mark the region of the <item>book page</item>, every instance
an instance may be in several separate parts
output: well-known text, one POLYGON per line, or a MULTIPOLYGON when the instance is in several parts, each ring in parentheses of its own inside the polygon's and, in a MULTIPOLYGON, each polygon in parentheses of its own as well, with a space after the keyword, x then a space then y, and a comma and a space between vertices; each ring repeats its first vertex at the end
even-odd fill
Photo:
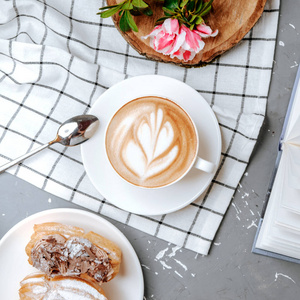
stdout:
MULTIPOLYGON (((299 207, 299 214, 300 212, 300 145, 297 145, 288 143, 284 145, 283 151, 283 155, 287 158, 286 161, 287 161, 286 176, 285 180, 286 182, 286 189, 289 190, 294 189, 298 191, 290 191, 290 193, 296 194, 291 197, 295 198, 298 197, 299 207)), ((300 128, 299 131, 300 133, 300 128)))
POLYGON ((297 139, 298 143, 298 145, 300 145, 299 140, 300 142, 300 81, 298 81, 297 86, 297 87, 291 110, 284 137, 283 141, 286 142, 290 140, 297 139))
MULTIPOLYGON (((292 188, 296 189, 300 189, 300 81, 298 81, 294 99, 291 109, 286 129, 282 143, 282 147, 283 155, 287 155, 287 165, 288 163, 287 174, 288 180, 287 184, 292 188)), ((300 205, 300 197, 299 199, 299 207, 300 205)))
POLYGON ((294 100, 292 100, 290 110, 287 114, 288 121, 285 121, 286 126, 282 143, 282 152, 277 171, 268 202, 267 207, 256 243, 256 247, 265 250, 300 259, 300 91, 299 74, 296 80, 298 80, 294 100))

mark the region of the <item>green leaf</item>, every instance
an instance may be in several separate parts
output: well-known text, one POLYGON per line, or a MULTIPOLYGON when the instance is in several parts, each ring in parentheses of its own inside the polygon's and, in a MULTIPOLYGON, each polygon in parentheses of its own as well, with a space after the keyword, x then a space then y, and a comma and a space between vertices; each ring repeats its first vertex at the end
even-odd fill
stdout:
POLYGON ((198 15, 200 16, 204 16, 210 12, 211 8, 211 6, 208 7, 203 11, 198 15))
POLYGON ((132 4, 136 7, 143 8, 149 7, 147 6, 149 5, 142 0, 132 0, 132 4))
POLYGON ((169 9, 172 10, 176 10, 174 9, 179 8, 178 1, 179 0, 165 0, 164 3, 164 7, 169 9))
POLYGON ((185 23, 189 24, 189 20, 183 15, 181 16, 185 23))
POLYGON ((210 6, 213 1, 214 0, 211 0, 207 2, 205 2, 202 0, 203 4, 203 9, 208 8, 206 7, 210 6))
POLYGON ((190 0, 183 0, 180 4, 180 6, 181 8, 185 6, 188 2, 190 0))
POLYGON ((124 2, 124 3, 121 7, 120 9, 123 10, 129 10, 133 9, 133 6, 131 2, 129 1, 128 1, 124 2))
POLYGON ((128 24, 133 31, 138 32, 138 28, 132 16, 129 11, 126 11, 124 12, 126 20, 128 24))
POLYGON ((204 3, 201 10, 201 13, 205 11, 206 11, 207 8, 211 7, 211 5, 213 1, 214 0, 210 0, 210 1, 204 3))
POLYGON ((105 11, 100 13, 100 15, 102 18, 106 18, 110 17, 116 13, 121 9, 119 8, 121 7, 118 6, 114 7, 105 11))
POLYGON ((195 6, 195 1, 189 1, 187 5, 187 10, 190 12, 194 10, 195 6))
POLYGON ((120 19, 119 25, 121 30, 124 32, 129 31, 130 29, 130 27, 125 16, 124 10, 120 19))
MULTIPOLYGON (((119 4, 117 5, 105 6, 98 9, 100 10, 104 10, 119 6, 119 4)), ((99 13, 98 12, 98 14, 99 14, 99 13)))
POLYGON ((146 8, 141 10, 143 14, 147 15, 148 16, 152 16, 153 14, 153 12, 151 8, 149 7, 146 8))
POLYGON ((171 15, 175 14, 175 12, 174 11, 167 8, 166 7, 162 7, 163 11, 168 14, 171 15))
POLYGON ((194 23, 192 22, 196 19, 197 15, 192 15, 192 16, 189 21, 190 23, 194 23))
POLYGON ((197 16, 195 24, 198 25, 204 22, 203 18, 201 16, 197 16))
POLYGON ((142 14, 142 10, 134 6, 133 5, 133 9, 130 10, 130 13, 134 16, 140 16, 142 14))
POLYGON ((201 10, 203 5, 203 1, 202 0, 198 0, 198 2, 196 2, 196 11, 194 12, 199 13, 201 10))
POLYGON ((170 17, 167 16, 163 16, 165 17, 162 17, 156 20, 155 25, 163 23, 163 22, 170 17))

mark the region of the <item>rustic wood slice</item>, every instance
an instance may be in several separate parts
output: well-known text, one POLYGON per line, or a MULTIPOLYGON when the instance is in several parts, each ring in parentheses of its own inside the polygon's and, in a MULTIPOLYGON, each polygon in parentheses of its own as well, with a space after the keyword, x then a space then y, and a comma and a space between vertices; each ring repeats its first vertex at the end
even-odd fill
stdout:
MULTIPOLYGON (((136 23, 139 29, 138 33, 131 31, 123 33, 119 27, 119 17, 117 13, 112 17, 116 27, 127 42, 140 54, 145 56, 150 59, 163 62, 173 63, 185 67, 198 66, 202 66, 207 64, 217 57, 237 44, 249 31, 255 24, 262 14, 266 1, 267 0, 214 0, 212 7, 212 11, 205 17, 205 22, 214 30, 219 29, 219 34, 215 37, 211 37, 204 39, 206 47, 197 54, 193 60, 186 62, 157 52, 149 46, 149 40, 140 38, 149 34, 153 29, 155 25, 155 21, 159 18, 163 16, 162 3, 156 0, 145 0, 153 10, 153 16, 149 17, 144 15, 134 17, 136 23)), ((107 0, 107 5, 114 5, 124 0, 107 0)))

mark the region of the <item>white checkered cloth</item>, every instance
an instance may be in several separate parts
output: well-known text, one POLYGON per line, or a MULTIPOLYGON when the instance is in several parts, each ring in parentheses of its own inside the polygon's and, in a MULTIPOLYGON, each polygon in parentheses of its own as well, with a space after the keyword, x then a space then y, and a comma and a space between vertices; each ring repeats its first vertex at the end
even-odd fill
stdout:
POLYGON ((128 77, 145 74, 158 74, 172 77, 183 81, 200 92, 213 109, 219 121, 223 143, 221 161, 215 177, 206 192, 193 203, 181 210, 167 215, 151 217, 131 214, 115 207, 100 195, 92 185, 84 170, 80 153, 80 147, 64 148, 60 145, 55 145, 7 171, 42 189, 72 202, 167 241, 205 255, 208 251, 247 165, 264 119, 276 40, 279 11, 279 0, 269 0, 261 19, 237 46, 206 67, 187 69, 168 64, 159 63, 145 59, 129 46, 114 27, 111 19, 101 19, 96 14, 104 2, 96 0, 14 0, 8 1, 0 0, 0 165, 4 164, 32 149, 53 139, 59 125, 72 116, 86 113, 101 94, 114 84, 128 77))

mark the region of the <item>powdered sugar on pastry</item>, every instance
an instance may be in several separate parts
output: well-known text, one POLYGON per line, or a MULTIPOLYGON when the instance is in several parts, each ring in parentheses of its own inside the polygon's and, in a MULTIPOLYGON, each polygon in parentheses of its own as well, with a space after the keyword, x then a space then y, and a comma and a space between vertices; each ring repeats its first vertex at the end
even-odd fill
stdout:
POLYGON ((19 291, 20 299, 22 300, 28 299, 37 300, 35 299, 44 300, 70 300, 68 299, 77 300, 107 300, 107 299, 102 289, 98 286, 86 280, 80 278, 70 277, 56 276, 55 278, 51 278, 43 274, 32 274, 28 276, 21 281, 21 287, 19 291))

